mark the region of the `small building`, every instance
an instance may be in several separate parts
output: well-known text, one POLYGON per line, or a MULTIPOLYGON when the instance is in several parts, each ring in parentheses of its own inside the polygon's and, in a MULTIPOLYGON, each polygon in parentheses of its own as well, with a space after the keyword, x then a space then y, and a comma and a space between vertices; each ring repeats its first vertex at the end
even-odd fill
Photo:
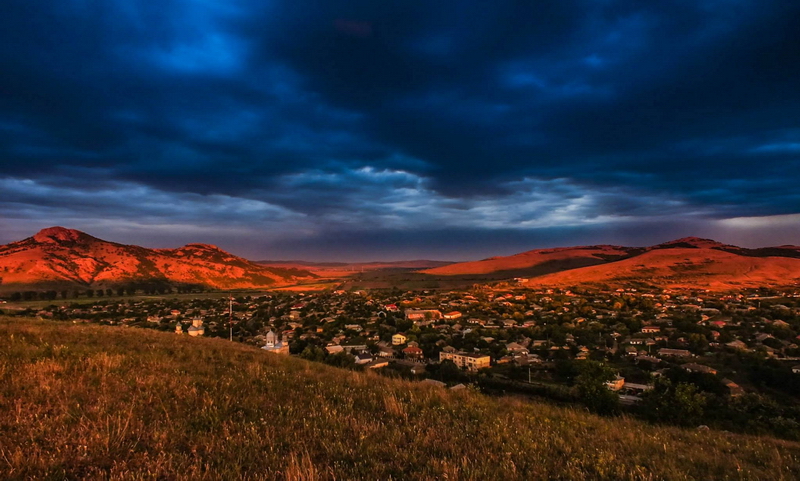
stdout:
POLYGON ((506 349, 510 354, 515 355, 520 355, 527 356, 529 353, 528 349, 521 345, 515 342, 510 343, 506 344, 506 349))
POLYGON ((682 349, 677 349, 663 348, 658 351, 659 356, 666 357, 693 357, 690 351, 682 349))
POLYGON ((344 348, 340 345, 333 344, 335 345, 329 345, 325 347, 326 351, 330 354, 336 354, 340 352, 344 352, 344 348))
POLYGON ((416 346, 409 346, 402 350, 406 358, 414 360, 419 360, 423 358, 423 350, 416 346))
POLYGON ((443 315, 444 319, 449 320, 455 320, 460 318, 464 315, 462 313, 457 311, 452 311, 454 312, 450 312, 443 315))
POLYGON ((355 355, 355 364, 360 365, 367 364, 371 362, 372 362, 373 358, 371 354, 367 352, 362 352, 355 355))
POLYGON ((618 375, 614 379, 605 383, 606 387, 612 391, 618 391, 622 389, 625 383, 625 378, 618 375))
POLYGON ((443 317, 441 311, 433 309, 406 309, 405 312, 405 318, 412 321, 437 320, 443 317))
POLYGON ((377 369, 382 368, 388 366, 389 362, 387 359, 376 359, 365 365, 367 368, 372 369, 377 369))
POLYGON ((736 383, 729 379, 723 379, 722 382, 728 390, 728 394, 732 397, 737 397, 745 394, 744 389, 736 383))
POLYGON ((740 340, 735 340, 727 343, 726 342, 726 346, 730 347, 730 348, 742 350, 747 350, 748 348, 747 344, 746 344, 740 340))

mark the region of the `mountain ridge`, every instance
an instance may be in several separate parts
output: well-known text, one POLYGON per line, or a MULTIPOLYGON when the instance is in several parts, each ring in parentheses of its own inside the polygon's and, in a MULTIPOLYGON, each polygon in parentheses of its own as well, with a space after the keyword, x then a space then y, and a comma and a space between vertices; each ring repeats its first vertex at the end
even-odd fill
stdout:
POLYGON ((0 290, 17 290, 28 287, 43 288, 91 287, 102 288, 135 282, 153 282, 202 285, 213 288, 258 288, 288 284, 297 279, 316 277, 306 270, 263 266, 229 253, 212 244, 192 243, 174 249, 153 249, 103 240, 81 231, 55 226, 41 230, 32 236, 0 247, 0 290))

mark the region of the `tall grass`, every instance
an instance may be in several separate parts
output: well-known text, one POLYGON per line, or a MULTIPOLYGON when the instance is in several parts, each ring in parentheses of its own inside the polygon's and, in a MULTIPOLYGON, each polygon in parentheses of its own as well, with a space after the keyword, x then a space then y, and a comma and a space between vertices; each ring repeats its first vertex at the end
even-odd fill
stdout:
POLYGON ((288 480, 385 479, 796 479, 800 477, 800 443, 717 432, 655 427, 627 418, 603 419, 578 410, 503 398, 490 398, 468 391, 454 392, 366 373, 357 373, 267 353, 219 339, 198 339, 155 331, 0 318, 0 479, 48 478, 53 479, 109 478, 114 479, 284 479, 288 480))

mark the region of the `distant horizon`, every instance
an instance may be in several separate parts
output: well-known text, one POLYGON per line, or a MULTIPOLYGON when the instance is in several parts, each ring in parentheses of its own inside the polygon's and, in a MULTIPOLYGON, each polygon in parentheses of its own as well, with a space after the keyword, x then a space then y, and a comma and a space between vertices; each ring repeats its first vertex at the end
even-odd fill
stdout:
POLYGON ((216 246, 225 251, 255 262, 279 262, 283 263, 300 262, 316 264, 334 263, 349 264, 392 263, 418 261, 446 262, 453 263, 477 261, 494 257, 505 257, 533 250, 543 249, 564 248, 604 245, 612 245, 626 247, 648 247, 662 244, 686 238, 696 238, 712 240, 724 244, 747 248, 753 248, 776 247, 790 245, 800 245, 800 243, 750 244, 731 242, 717 238, 699 235, 684 235, 660 240, 644 244, 599 242, 595 243, 568 243, 553 245, 534 246, 507 253, 491 253, 487 255, 470 258, 450 259, 431 257, 381 258, 364 257, 359 259, 343 257, 333 257, 322 260, 298 257, 288 258, 275 258, 243 255, 234 249, 218 243, 205 241, 201 238, 170 244, 153 244, 146 242, 138 242, 106 236, 88 230, 62 225, 48 225, 15 239, 7 240, 0 233, 0 245, 4 245, 31 237, 45 229, 60 227, 65 229, 76 230, 102 240, 121 244, 134 245, 151 249, 174 249, 190 244, 208 244, 216 246))

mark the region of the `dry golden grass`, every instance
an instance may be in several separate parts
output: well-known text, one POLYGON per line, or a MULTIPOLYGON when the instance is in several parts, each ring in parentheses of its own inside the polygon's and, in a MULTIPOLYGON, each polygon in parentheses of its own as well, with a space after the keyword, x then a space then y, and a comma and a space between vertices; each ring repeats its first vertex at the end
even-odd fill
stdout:
POLYGON ((357 479, 505 479, 797 479, 800 475, 800 444, 768 438, 650 426, 629 418, 603 419, 577 410, 515 400, 490 398, 471 392, 450 392, 431 387, 281 357, 219 339, 193 339, 155 331, 0 318, 0 479, 275 479, 298 480, 357 479))

